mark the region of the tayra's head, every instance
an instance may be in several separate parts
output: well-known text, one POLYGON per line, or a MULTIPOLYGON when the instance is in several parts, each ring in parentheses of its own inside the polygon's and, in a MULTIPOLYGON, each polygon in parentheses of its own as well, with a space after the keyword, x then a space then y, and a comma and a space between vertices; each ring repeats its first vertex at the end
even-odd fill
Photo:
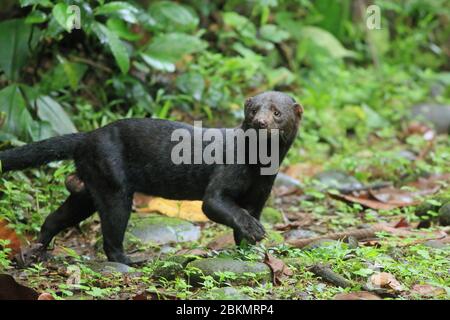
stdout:
POLYGON ((281 137, 290 140, 296 136, 299 123, 302 117, 303 111, 303 107, 290 96, 284 93, 275 91, 268 91, 247 99, 245 103, 245 117, 243 127, 246 129, 252 128, 257 129, 279 129, 281 137))

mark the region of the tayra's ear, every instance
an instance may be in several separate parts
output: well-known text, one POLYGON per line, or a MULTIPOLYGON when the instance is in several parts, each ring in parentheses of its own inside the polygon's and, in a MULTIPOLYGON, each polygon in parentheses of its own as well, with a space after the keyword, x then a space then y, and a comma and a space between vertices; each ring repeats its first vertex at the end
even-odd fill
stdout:
POLYGON ((250 98, 247 98, 244 104, 244 107, 247 108, 251 105, 252 101, 252 100, 251 96, 250 98))
POLYGON ((304 109, 302 105, 298 103, 295 103, 293 106, 294 110, 296 115, 301 119, 304 112, 304 109))

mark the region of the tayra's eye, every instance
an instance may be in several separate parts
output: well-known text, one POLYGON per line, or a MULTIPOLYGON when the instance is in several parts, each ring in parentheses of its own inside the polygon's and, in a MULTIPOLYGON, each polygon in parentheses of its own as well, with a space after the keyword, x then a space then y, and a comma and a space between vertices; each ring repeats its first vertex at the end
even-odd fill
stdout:
POLYGON ((274 114, 276 117, 280 117, 281 116, 281 112, 276 110, 275 112, 274 110, 274 114))
POLYGON ((258 110, 256 109, 252 109, 251 112, 252 115, 256 115, 256 114, 258 110))

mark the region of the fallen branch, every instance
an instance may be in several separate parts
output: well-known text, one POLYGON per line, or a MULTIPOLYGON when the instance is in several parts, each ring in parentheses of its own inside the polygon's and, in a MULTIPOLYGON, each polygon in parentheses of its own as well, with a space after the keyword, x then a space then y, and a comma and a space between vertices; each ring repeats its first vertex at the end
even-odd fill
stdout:
POLYGON ((336 233, 332 233, 321 236, 305 239, 296 239, 288 241, 288 245, 289 244, 295 247, 301 248, 315 241, 325 239, 340 240, 345 239, 349 237, 353 237, 358 240, 370 238, 374 238, 377 232, 386 231, 386 226, 378 225, 368 228, 351 230, 343 232, 336 233))

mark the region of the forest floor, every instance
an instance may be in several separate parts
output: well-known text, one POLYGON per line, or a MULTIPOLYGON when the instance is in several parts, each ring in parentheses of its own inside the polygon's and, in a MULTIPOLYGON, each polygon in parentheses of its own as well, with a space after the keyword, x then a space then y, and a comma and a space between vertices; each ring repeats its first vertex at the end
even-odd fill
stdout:
MULTIPOLYGON (((393 149, 386 148, 386 141, 375 137, 370 146, 362 144, 354 154, 363 159, 370 159, 371 170, 378 173, 372 183, 362 183, 354 176, 339 170, 328 170, 321 164, 314 162, 291 163, 283 167, 262 217, 268 236, 256 246, 234 246, 230 229, 208 221, 201 212, 199 203, 176 203, 142 195, 135 195, 135 208, 126 239, 127 252, 137 264, 132 267, 107 262, 101 250, 101 237, 99 219, 95 216, 82 223, 80 229, 70 229, 58 236, 51 247, 52 259, 24 268, 19 268, 5 257, 15 252, 3 252, 2 265, 20 283, 35 290, 44 297, 60 299, 381 299, 448 299, 450 292, 450 242, 448 222, 450 198, 446 189, 450 180, 450 175, 445 173, 403 178, 401 183, 392 183, 382 175, 389 164, 375 165, 373 151, 394 152, 411 166, 421 157, 426 159, 433 150, 449 146, 447 135, 437 135, 429 142, 434 144, 422 153, 408 151, 408 144, 397 143, 393 149), (419 218, 420 213, 428 213, 429 219, 419 218)), ((9 206, 15 215, 24 219, 1 229, 2 233, 8 232, 16 252, 31 242, 43 218, 67 192, 62 186, 64 178, 72 168, 65 166, 45 172, 32 169, 29 175, 12 173, 13 180, 5 183, 2 206, 9 206), (18 237, 11 229, 30 237, 18 237), (31 211, 32 220, 27 220, 31 211)))

